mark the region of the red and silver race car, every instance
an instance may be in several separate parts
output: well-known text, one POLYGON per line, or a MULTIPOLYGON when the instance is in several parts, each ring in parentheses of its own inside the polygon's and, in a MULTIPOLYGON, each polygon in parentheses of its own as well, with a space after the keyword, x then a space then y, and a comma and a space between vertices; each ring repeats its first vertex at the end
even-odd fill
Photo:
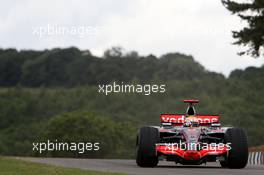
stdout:
POLYGON ((161 126, 146 126, 139 129, 137 137, 136 150, 136 161, 138 166, 143 167, 154 167, 158 165, 159 160, 165 159, 168 161, 173 161, 185 165, 199 165, 208 162, 213 162, 218 161, 222 167, 233 168, 243 168, 247 165, 248 157, 248 150, 247 135, 243 129, 231 127, 221 127, 219 115, 206 115, 196 114, 194 104, 200 102, 197 100, 184 100, 185 103, 190 103, 185 114, 160 114, 161 126))

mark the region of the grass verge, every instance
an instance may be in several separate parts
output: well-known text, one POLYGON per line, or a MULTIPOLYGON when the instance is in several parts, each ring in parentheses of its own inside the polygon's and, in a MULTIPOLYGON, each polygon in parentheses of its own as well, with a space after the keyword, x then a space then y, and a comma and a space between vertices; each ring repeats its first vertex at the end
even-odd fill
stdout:
POLYGON ((66 168, 48 165, 44 164, 27 162, 25 161, 19 160, 15 158, 5 157, 0 157, 0 175, 120 175, 122 174, 112 173, 107 173, 84 170, 83 170, 72 168, 66 168))

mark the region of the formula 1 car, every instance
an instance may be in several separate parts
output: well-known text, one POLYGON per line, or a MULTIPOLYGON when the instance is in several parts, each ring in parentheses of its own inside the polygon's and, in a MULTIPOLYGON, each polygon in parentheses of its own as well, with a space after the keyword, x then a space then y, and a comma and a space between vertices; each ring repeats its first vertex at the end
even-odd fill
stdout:
POLYGON ((206 115, 196 114, 194 104, 199 102, 199 100, 182 100, 186 103, 190 103, 185 114, 160 114, 161 126, 147 126, 140 128, 137 135, 136 150, 136 162, 139 167, 153 167, 157 166, 158 162, 163 159, 184 165, 199 165, 208 162, 214 162, 218 161, 223 168, 243 168, 247 165, 248 157, 248 150, 247 135, 243 129, 231 127, 221 127, 219 115, 206 115))

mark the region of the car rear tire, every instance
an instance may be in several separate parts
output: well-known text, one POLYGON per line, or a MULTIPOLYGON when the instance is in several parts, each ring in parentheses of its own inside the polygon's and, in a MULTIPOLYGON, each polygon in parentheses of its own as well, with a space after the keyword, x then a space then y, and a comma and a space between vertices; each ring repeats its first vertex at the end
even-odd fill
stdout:
POLYGON ((226 156, 226 161, 220 163, 222 167, 226 167, 236 169, 244 168, 247 164, 248 160, 248 145, 247 136, 244 130, 239 128, 231 128, 227 130, 225 136, 225 141, 226 143, 230 143, 231 149, 228 153, 227 158, 226 156))
POLYGON ((158 162, 158 157, 156 153, 156 143, 159 143, 160 137, 159 132, 157 128, 149 127, 144 127, 140 128, 137 138, 136 151, 136 162, 138 166, 143 167, 153 167, 157 166, 158 162))

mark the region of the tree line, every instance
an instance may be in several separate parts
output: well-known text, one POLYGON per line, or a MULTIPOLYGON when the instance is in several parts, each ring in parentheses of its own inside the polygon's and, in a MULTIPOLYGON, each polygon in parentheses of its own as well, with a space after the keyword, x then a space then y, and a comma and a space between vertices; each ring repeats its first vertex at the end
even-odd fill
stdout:
POLYGON ((154 79, 163 80, 165 81, 174 79, 189 80, 198 79, 204 76, 210 76, 210 73, 203 68, 199 63, 195 62, 192 56, 190 56, 178 53, 169 53, 164 55, 159 58, 153 55, 143 56, 139 56, 137 52, 134 51, 123 54, 121 49, 117 47, 114 47, 106 51, 102 57, 97 57, 93 55, 88 51, 80 51, 79 49, 72 47, 73 48, 59 49, 59 48, 50 50, 38 51, 26 50, 28 51, 19 51, 12 49, 0 50, 0 86, 7 87, 17 86, 28 87, 73 87, 81 85, 95 85, 101 83, 108 83, 112 81, 129 82, 133 80, 137 80, 141 82, 148 82, 154 79))

